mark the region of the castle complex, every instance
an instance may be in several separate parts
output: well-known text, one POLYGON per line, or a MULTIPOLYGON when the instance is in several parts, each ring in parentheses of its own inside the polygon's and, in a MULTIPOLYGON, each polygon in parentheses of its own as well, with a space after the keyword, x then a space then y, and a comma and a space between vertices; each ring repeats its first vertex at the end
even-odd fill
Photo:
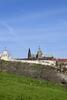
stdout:
POLYGON ((60 58, 57 59, 52 56, 48 56, 44 55, 44 54, 41 49, 40 47, 39 47, 36 53, 37 54, 32 54, 31 50, 30 49, 29 47, 28 53, 27 57, 28 56, 27 58, 23 58, 19 59, 21 58, 16 59, 18 58, 13 58, 11 57, 6 49, 1 53, 0 54, 0 59, 2 60, 9 61, 13 61, 25 63, 32 63, 46 65, 51 66, 55 66, 57 62, 61 62, 66 64, 64 65, 67 65, 67 59, 58 59, 60 58))

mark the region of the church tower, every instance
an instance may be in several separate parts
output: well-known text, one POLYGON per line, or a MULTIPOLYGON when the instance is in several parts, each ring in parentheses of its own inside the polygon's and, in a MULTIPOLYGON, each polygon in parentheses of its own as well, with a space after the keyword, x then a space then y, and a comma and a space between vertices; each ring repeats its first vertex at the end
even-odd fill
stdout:
POLYGON ((28 59, 31 59, 31 51, 29 47, 28 54, 28 59))
POLYGON ((36 56, 37 59, 39 59, 43 57, 43 54, 41 50, 40 46, 39 46, 36 56))

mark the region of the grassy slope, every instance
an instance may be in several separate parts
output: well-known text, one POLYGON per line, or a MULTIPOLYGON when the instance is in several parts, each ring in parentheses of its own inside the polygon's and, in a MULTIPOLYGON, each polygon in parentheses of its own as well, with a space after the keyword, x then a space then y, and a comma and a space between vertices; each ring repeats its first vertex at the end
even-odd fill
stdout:
POLYGON ((4 73, 0 73, 0 100, 67 100, 67 93, 64 89, 63 87, 50 83, 48 83, 44 81, 35 80, 33 79, 24 77, 11 74, 4 73))

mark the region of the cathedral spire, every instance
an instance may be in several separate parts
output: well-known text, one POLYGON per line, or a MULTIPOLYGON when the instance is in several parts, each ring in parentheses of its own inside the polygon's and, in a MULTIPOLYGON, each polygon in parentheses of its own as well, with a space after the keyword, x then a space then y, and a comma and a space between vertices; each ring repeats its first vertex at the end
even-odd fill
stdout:
POLYGON ((28 54, 28 59, 32 58, 31 57, 31 51, 29 47, 28 54))

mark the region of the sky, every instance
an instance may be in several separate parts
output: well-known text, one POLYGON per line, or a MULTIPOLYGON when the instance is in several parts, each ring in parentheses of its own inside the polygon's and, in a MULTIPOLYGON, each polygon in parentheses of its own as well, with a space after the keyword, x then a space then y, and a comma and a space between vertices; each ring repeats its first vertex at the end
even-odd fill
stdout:
POLYGON ((32 53, 36 53, 38 49, 39 45, 40 46, 45 55, 53 55, 55 57, 67 58, 67 0, 0 0, 0 52, 5 49, 6 47, 9 52, 11 56, 16 57, 25 57, 27 56, 28 48, 30 48, 32 53))

